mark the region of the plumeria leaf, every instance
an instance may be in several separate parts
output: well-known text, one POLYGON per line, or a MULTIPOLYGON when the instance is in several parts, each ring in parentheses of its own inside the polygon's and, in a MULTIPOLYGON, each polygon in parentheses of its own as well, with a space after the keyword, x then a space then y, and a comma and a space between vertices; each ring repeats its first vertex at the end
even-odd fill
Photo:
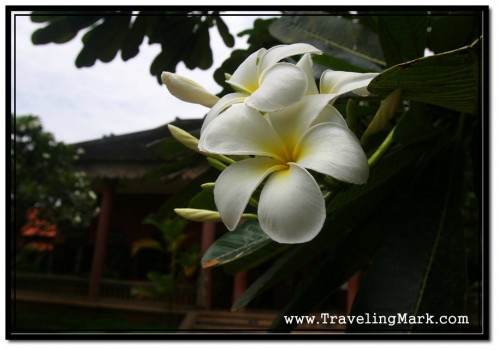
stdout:
POLYGON ((363 73, 370 72, 370 69, 366 68, 359 67, 349 63, 346 61, 327 54, 322 54, 324 55, 319 55, 313 56, 313 61, 317 64, 324 67, 320 70, 323 71, 326 69, 330 69, 342 71, 358 72, 363 73))
POLYGON ((395 15, 385 16, 387 15, 374 16, 377 23, 379 38, 387 64, 389 67, 399 63, 406 62, 424 56, 424 51, 426 46, 427 30, 429 20, 427 12, 423 12, 413 11, 409 17, 407 14, 401 15, 395 15))
POLYGON ((258 223, 253 221, 249 221, 242 224, 233 231, 227 233, 212 244, 202 258, 201 263, 204 268, 227 264, 228 263, 241 258, 261 249, 265 246, 270 244, 277 245, 278 243, 273 242, 263 231, 258 223))
POLYGON ((347 18, 338 17, 312 16, 301 15, 297 16, 283 16, 270 26, 270 33, 279 40, 285 43, 302 42, 311 44, 322 50, 326 54, 345 61, 352 65, 367 69, 371 71, 379 71, 381 66, 385 66, 384 58, 378 38, 375 33, 368 28, 347 18))
POLYGON ((384 97, 396 89, 402 89, 402 98, 444 107, 456 111, 473 114, 478 112, 479 90, 479 53, 480 41, 461 49, 419 59, 397 65, 385 71, 373 79, 367 89, 372 93, 384 97))
POLYGON ((440 53, 461 48, 474 41, 480 37, 482 18, 481 20, 482 13, 471 12, 465 12, 453 13, 436 18, 434 22, 431 25, 431 31, 428 35, 428 45, 429 49, 436 53, 440 53))
POLYGON ((206 210, 217 211, 217 208, 214 201, 214 196, 213 189, 211 186, 210 188, 206 188, 201 191, 189 202, 188 207, 191 208, 202 209, 206 210))
MULTIPOLYGON (((433 314, 437 320, 442 315, 465 315, 466 272, 464 235, 461 220, 462 162, 464 158, 457 147, 441 154, 426 171, 405 198, 404 203, 378 218, 378 224, 373 230, 387 235, 385 242, 371 265, 364 275, 352 309, 352 315, 376 314, 381 315, 392 315, 398 313, 406 313, 410 316, 433 314)), ((435 324, 396 324, 390 329, 410 332, 424 329, 459 330, 463 325, 435 324)), ((364 325, 351 325, 352 330, 364 329, 364 325)), ((369 330, 377 328, 370 325, 369 330)))
POLYGON ((420 103, 412 102, 409 110, 402 115, 395 128, 393 136, 393 140, 398 143, 406 145, 424 141, 444 131, 448 125, 448 121, 455 117, 455 112, 439 107, 420 103))
POLYGON ((351 208, 358 207, 361 213, 363 207, 367 207, 371 206, 378 194, 383 193, 380 189, 390 184, 394 176, 396 176, 407 167, 411 165, 419 155, 425 151, 427 146, 426 145, 409 147, 395 151, 391 154, 387 155, 370 171, 370 175, 366 184, 359 186, 352 186, 344 191, 337 193, 327 206, 327 213, 330 215, 340 212, 346 208, 351 207, 351 208), (364 199, 369 197, 369 200, 364 199))
POLYGON ((230 32, 226 24, 221 17, 217 16, 216 15, 215 20, 218 31, 224 42, 226 46, 231 48, 233 47, 235 43, 235 39, 234 38, 230 32))
POLYGON ((224 272, 231 274, 250 270, 268 261, 274 257, 288 250, 293 246, 290 245, 280 244, 276 242, 272 241, 270 243, 262 246, 256 250, 248 254, 242 256, 234 260, 223 265, 224 272))

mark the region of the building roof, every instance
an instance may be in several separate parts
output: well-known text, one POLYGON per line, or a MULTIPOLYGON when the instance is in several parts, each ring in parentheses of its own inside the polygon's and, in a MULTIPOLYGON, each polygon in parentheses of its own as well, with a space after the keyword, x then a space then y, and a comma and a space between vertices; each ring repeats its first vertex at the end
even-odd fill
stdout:
MULTIPOLYGON (((166 124, 153 129, 120 135, 105 136, 99 139, 78 143, 74 146, 83 148, 85 153, 80 156, 78 163, 81 164, 99 162, 120 162, 135 163, 133 162, 147 163, 160 161, 148 145, 156 141, 167 138, 172 138, 166 124)), ((177 118, 172 124, 187 131, 191 132, 199 130, 202 123, 202 119, 185 120, 177 118)))
MULTIPOLYGON (((120 135, 105 136, 100 139, 92 140, 78 143, 73 145, 85 150, 76 163, 76 169, 83 171, 91 178, 98 179, 127 179, 129 180, 141 178, 152 170, 165 163, 165 161, 160 159, 149 145, 156 141, 172 137, 167 127, 167 124, 153 129, 120 135)), ((177 118, 172 124, 190 132, 195 132, 199 130, 202 123, 202 119, 196 119, 186 120, 177 118)))

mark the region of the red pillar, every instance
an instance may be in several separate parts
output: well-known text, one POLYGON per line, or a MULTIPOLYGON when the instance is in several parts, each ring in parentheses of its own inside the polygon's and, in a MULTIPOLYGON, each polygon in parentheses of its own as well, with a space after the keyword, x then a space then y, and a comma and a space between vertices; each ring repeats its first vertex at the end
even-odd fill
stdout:
MULTIPOLYGON (((206 309, 211 309, 212 305, 212 267, 203 268, 200 275, 200 282, 198 292, 198 298, 200 306, 206 309)), ((215 240, 216 228, 216 223, 212 222, 202 222, 201 248, 201 252, 203 256, 205 253, 215 240)))
POLYGON ((360 271, 355 274, 348 280, 347 287, 347 297, 346 314, 350 316, 352 306, 359 287, 360 281, 361 272, 360 271))
POLYGON ((108 233, 111 214, 112 200, 114 189, 114 184, 109 182, 105 184, 102 195, 99 218, 94 246, 94 250, 89 288, 89 298, 95 300, 99 298, 100 282, 103 272, 106 254, 108 233))
POLYGON ((247 273, 245 272, 240 272, 236 274, 235 274, 234 278, 233 293, 232 299, 233 303, 238 300, 241 295, 246 291, 247 287, 247 273))

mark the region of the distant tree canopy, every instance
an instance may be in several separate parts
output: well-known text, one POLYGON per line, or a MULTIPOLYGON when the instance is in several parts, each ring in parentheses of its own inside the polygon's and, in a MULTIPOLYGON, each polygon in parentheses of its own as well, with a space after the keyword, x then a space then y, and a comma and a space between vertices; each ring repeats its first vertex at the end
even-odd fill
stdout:
POLYGON ((36 208, 39 218, 58 225, 58 228, 65 227, 75 227, 88 225, 92 216, 96 213, 96 195, 91 191, 89 181, 85 174, 74 170, 72 166, 80 151, 54 139, 53 135, 44 131, 38 117, 29 115, 15 118, 11 115, 11 168, 14 173, 11 179, 11 198, 15 204, 15 213, 12 219, 16 235, 24 224, 29 210, 36 208))

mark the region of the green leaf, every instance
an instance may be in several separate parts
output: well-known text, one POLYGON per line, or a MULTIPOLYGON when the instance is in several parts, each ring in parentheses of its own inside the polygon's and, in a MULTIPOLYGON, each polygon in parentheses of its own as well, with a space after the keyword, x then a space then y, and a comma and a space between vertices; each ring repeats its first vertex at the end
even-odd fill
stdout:
POLYGON ((479 41, 472 45, 461 49, 415 60, 397 65, 385 71, 373 79, 367 89, 372 93, 384 97, 396 89, 402 89, 402 98, 444 107, 456 111, 473 114, 477 113, 479 92, 479 41))
POLYGON ((324 53, 347 62, 348 64, 373 71, 379 71, 381 66, 386 65, 377 35, 369 29, 349 19, 341 17, 321 16, 283 16, 270 26, 270 33, 275 37, 284 43, 290 44, 297 42, 303 42, 311 44, 322 50, 324 53))
POLYGON ((201 261, 203 268, 222 265, 241 258, 261 249, 270 243, 277 244, 270 239, 263 231, 258 223, 253 221, 247 221, 231 232, 227 233, 216 241, 206 252, 201 261))
POLYGON ((342 71, 358 72, 363 73, 372 71, 369 69, 360 67, 353 65, 346 61, 327 54, 320 55, 315 55, 311 57, 315 63, 324 67, 324 69, 321 69, 322 71, 326 69, 330 69, 342 71))
POLYGON ((218 31, 224 42, 226 46, 231 48, 233 47, 235 43, 235 39, 234 38, 230 32, 227 26, 221 17, 217 16, 216 15, 215 20, 218 31))
POLYGON ((266 262, 280 254, 288 250, 293 247, 290 245, 280 244, 273 241, 269 242, 269 243, 250 253, 240 257, 237 259, 227 263, 223 267, 225 272, 229 274, 235 274, 239 272, 246 271, 250 270, 266 262))
POLYGON ((162 232, 162 236, 166 242, 170 243, 175 241, 179 239, 183 234, 188 222, 180 217, 163 217, 158 213, 154 213, 149 215, 143 220, 143 224, 149 224, 154 226, 162 232))
POLYGON ((124 13, 118 16, 110 16, 104 17, 104 21, 87 32, 82 39, 84 46, 76 58, 76 65, 78 68, 91 66, 96 62, 97 58, 103 62, 109 62, 113 60, 125 39, 128 32, 128 28, 131 18, 131 13, 127 14, 124 13))
POLYGON ((458 11, 460 12, 452 13, 437 18, 431 26, 431 31, 428 36, 428 45, 431 50, 436 53, 440 53, 460 48, 465 46, 479 38, 481 34, 481 13, 465 12, 458 11))
POLYGON ((455 120, 455 113, 456 113, 440 107, 412 102, 409 110, 402 115, 395 128, 393 136, 393 140, 398 143, 406 145, 424 141, 444 131, 449 123, 447 121, 451 118, 455 120))
POLYGON ((218 211, 214 199, 214 188, 206 188, 202 190, 188 203, 188 208, 203 209, 207 210, 218 211))
POLYGON ((388 16, 384 15, 376 16, 379 38, 388 67, 390 67, 396 64, 409 61, 424 56, 424 51, 426 46, 427 30, 429 20, 426 12, 413 11, 410 15, 392 15, 388 16))
POLYGON ((366 208, 370 205, 376 206, 376 202, 374 199, 378 196, 377 192, 382 196, 387 189, 383 187, 392 183, 392 178, 396 176, 408 166, 415 162, 418 156, 424 153, 426 146, 423 145, 419 147, 415 145, 412 147, 401 148, 386 156, 380 160, 375 167, 370 170, 368 181, 365 185, 356 186, 352 186, 347 190, 336 194, 328 205, 327 210, 328 215, 334 214, 338 212, 342 209, 350 206, 360 209, 365 206, 366 208))
POLYGON ((139 53, 139 49, 144 39, 146 33, 147 23, 147 18, 139 14, 133 23, 126 37, 123 42, 121 49, 121 56, 124 61, 126 61, 134 57, 139 53))
POLYGON ((162 252, 164 252, 164 249, 159 242, 153 239, 142 239, 132 243, 132 247, 131 254, 132 256, 136 256, 138 253, 144 250, 154 250, 162 252))
MULTIPOLYGON (((76 15, 69 16, 63 15, 54 15, 54 12, 48 12, 53 15, 39 15, 45 11, 36 11, 31 14, 31 20, 38 23, 49 22, 49 24, 43 28, 37 29, 32 35, 32 42, 36 45, 41 45, 49 43, 56 43, 61 44, 69 41, 75 37, 81 29, 88 27, 100 20, 104 16, 102 14, 91 16, 81 16, 79 12, 75 12, 76 15)), ((66 11, 64 14, 68 14, 66 11)))
MULTIPOLYGON (((363 276, 352 310, 353 315, 375 314, 379 315, 393 315, 406 313, 410 316, 430 314, 438 321, 440 315, 464 315, 466 280, 466 272, 464 238, 461 214, 461 200, 463 165, 463 155, 457 146, 454 152, 442 152, 427 169, 404 198, 396 205, 376 219, 377 223, 371 229, 379 233, 387 234, 386 240, 370 267, 363 276)), ((389 330, 413 331, 425 329, 449 331, 459 329, 463 325, 423 324, 395 324, 389 330)), ((377 330, 381 325, 361 325, 353 324, 351 330, 377 330)), ((386 324, 381 326, 386 331, 386 324)))
POLYGON ((213 63, 212 52, 210 46, 210 39, 209 28, 206 22, 202 22, 198 27, 196 32, 192 33, 191 39, 193 44, 186 49, 188 50, 181 50, 183 55, 183 60, 187 68, 192 69, 198 68, 203 69, 208 69, 213 63))

